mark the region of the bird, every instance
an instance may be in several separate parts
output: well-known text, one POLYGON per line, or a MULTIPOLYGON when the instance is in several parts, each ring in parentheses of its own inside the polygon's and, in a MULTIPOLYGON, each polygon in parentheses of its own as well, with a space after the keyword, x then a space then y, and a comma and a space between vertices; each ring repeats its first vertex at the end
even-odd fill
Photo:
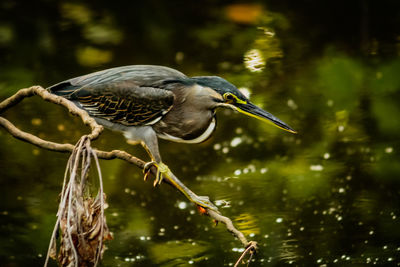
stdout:
POLYGON ((291 133, 297 133, 294 129, 270 113, 253 104, 238 88, 223 78, 216 76, 199 76, 189 77, 177 70, 168 67, 155 65, 127 65, 103 70, 63 81, 47 88, 50 93, 66 98, 85 111, 99 123, 105 127, 115 131, 122 132, 128 143, 135 144, 140 143, 145 149, 149 155, 151 160, 145 164, 144 171, 146 180, 152 166, 158 168, 154 183, 155 187, 166 179, 198 206, 215 210, 216 208, 208 198, 196 196, 182 184, 175 182, 173 173, 163 161, 159 151, 158 138, 176 142, 193 144, 206 141, 216 129, 216 110, 220 108, 227 108, 272 124, 277 127, 291 133))

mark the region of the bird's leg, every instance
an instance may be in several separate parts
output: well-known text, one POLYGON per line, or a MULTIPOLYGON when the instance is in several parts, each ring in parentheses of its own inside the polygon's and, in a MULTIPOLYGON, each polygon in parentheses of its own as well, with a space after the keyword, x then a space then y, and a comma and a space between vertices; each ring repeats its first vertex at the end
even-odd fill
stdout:
POLYGON ((209 197, 205 196, 198 196, 188 188, 172 173, 167 165, 161 162, 158 163, 154 161, 145 164, 144 168, 145 176, 145 181, 151 172, 151 167, 154 166, 157 168, 156 178, 153 185, 156 186, 160 184, 165 179, 172 185, 176 188, 183 194, 192 202, 199 206, 213 210, 218 212, 218 208, 210 201, 209 197))
POLYGON ((218 212, 218 208, 210 201, 208 197, 204 196, 198 196, 183 184, 171 171, 167 165, 162 162, 161 157, 158 150, 158 144, 157 139, 153 139, 141 143, 150 156, 152 161, 145 164, 144 169, 145 176, 144 177, 145 181, 151 173, 151 167, 155 166, 157 169, 156 177, 154 182, 154 186, 160 185, 164 178, 166 180, 183 194, 192 202, 201 207, 213 210, 218 212))
POLYGON ((162 184, 161 183, 163 179, 163 174, 166 173, 170 172, 168 166, 163 163, 162 164, 160 153, 159 155, 158 147, 158 143, 157 139, 153 139, 149 142, 141 142, 141 144, 149 155, 151 159, 151 161, 146 163, 143 169, 144 175, 144 180, 146 181, 151 172, 150 170, 152 166, 156 167, 157 171, 155 179, 153 186, 158 186, 156 185, 162 184))

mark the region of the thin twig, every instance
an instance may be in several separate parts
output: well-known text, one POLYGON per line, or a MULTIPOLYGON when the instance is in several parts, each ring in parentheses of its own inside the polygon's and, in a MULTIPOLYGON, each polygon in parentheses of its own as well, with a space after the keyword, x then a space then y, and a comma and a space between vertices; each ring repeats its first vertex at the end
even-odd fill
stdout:
POLYGON ((253 241, 251 241, 247 246, 245 250, 243 252, 239 258, 236 262, 234 266, 235 267, 237 267, 243 259, 249 252, 250 254, 250 256, 247 267, 248 266, 252 258, 252 257, 255 253, 257 249, 257 243, 253 241))
MULTIPOLYGON (((85 142, 86 136, 83 136, 79 141, 77 147, 75 155, 75 160, 73 166, 72 173, 69 180, 69 190, 66 195, 65 197, 68 197, 68 206, 67 219, 66 226, 67 224, 66 230, 67 234, 74 257, 74 259, 75 267, 78 267, 79 258, 78 257, 78 252, 77 252, 73 242, 72 235, 72 231, 73 227, 71 224, 71 217, 74 213, 72 209, 73 209, 72 201, 76 199, 74 198, 73 197, 73 192, 75 192, 74 185, 75 187, 75 180, 76 176, 82 149, 85 142)), ((79 222, 78 221, 77 218, 74 219, 75 223, 79 222)), ((61 213, 62 217, 63 213, 61 213)))
POLYGON ((227 230, 230 232, 240 240, 244 247, 246 247, 249 243, 243 234, 235 228, 231 220, 227 217, 222 215, 215 211, 208 209, 207 212, 208 215, 215 220, 222 223, 226 225, 227 230))

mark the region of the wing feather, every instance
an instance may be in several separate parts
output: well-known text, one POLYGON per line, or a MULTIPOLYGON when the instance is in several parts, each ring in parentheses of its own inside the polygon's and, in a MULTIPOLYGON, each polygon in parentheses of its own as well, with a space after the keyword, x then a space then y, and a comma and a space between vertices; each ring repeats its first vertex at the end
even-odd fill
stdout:
POLYGON ((173 69, 161 66, 141 65, 135 65, 109 69, 74 78, 49 87, 48 90, 53 93, 79 103, 91 116, 102 118, 114 122, 129 126, 137 126, 155 123, 172 108, 174 100, 174 94, 165 88, 164 82, 176 79, 183 79, 187 77, 180 72, 173 69))
POLYGON ((81 105, 90 115, 108 120, 114 122, 129 126, 135 126, 144 125, 161 117, 172 108, 174 97, 173 93, 166 90, 149 87, 127 86, 125 81, 124 84, 120 85, 113 84, 101 89, 88 87, 82 88, 76 91, 71 95, 71 99, 79 102, 81 105))

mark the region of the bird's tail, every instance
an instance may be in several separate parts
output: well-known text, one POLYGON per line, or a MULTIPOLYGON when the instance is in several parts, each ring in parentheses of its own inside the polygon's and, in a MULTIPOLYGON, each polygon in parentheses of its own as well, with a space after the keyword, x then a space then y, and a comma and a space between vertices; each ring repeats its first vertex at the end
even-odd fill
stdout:
POLYGON ((46 90, 53 94, 67 98, 67 99, 71 98, 72 94, 76 91, 77 88, 74 86, 68 81, 64 81, 46 88, 46 90))

